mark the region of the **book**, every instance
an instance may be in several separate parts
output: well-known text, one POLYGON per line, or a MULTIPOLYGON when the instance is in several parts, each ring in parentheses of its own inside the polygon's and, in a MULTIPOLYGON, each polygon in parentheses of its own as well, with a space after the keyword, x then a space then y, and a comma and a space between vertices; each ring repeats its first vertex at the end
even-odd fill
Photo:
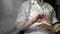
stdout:
POLYGON ((52 29, 52 31, 57 32, 60 30, 60 24, 56 24, 53 26, 46 21, 43 21, 45 22, 41 22, 43 23, 39 25, 36 27, 40 27, 38 28, 43 27, 47 29, 52 29))

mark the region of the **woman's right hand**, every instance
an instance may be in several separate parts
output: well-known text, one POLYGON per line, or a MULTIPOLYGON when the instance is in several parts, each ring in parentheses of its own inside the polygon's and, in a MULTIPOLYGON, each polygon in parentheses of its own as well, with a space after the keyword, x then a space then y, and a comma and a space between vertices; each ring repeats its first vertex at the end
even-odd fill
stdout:
POLYGON ((47 15, 46 15, 42 13, 43 14, 39 14, 36 16, 35 17, 33 20, 36 22, 41 22, 48 19, 47 15))
POLYGON ((39 14, 33 18, 33 21, 36 22, 39 20, 39 22, 45 17, 41 14, 39 14))

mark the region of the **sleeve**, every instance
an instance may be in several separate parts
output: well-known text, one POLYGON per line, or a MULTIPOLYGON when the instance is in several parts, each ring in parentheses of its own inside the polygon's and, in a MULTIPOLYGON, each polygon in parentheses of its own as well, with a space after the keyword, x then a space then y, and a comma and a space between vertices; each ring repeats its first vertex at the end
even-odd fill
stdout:
POLYGON ((53 24, 59 21, 57 20, 55 10, 53 8, 51 15, 52 13, 52 22, 53 24))
POLYGON ((26 13, 28 11, 27 7, 28 8, 26 5, 26 3, 24 3, 24 5, 23 3, 19 9, 18 15, 16 21, 15 25, 16 24, 19 22, 25 23, 23 22, 25 22, 27 18, 26 13))

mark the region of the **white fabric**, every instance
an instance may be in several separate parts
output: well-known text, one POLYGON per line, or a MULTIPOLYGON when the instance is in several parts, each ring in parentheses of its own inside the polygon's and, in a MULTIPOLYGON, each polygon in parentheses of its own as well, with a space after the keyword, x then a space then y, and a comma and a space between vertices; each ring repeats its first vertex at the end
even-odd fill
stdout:
MULTIPOLYGON (((58 22, 58 21, 55 14, 55 12, 52 6, 49 4, 44 2, 44 1, 42 5, 38 5, 37 2, 34 0, 32 1, 31 12, 30 13, 29 19, 31 19, 34 18, 37 15, 41 13, 45 13, 48 16, 49 19, 48 20, 50 23, 52 22, 52 23, 58 22), (34 3, 34 4, 33 3, 34 3)), ((29 27, 30 29, 25 34, 50 34, 44 28, 37 29, 37 27, 36 26, 39 25, 40 23, 36 23, 34 24, 29 27), (37 30, 36 29, 37 29, 37 30)), ((19 14, 18 14, 16 22, 24 21, 26 18, 25 12, 28 12, 28 0, 27 3, 25 3, 22 6, 21 10, 22 10, 22 13, 20 14, 20 11, 19 14), (27 6, 26 5, 27 5, 27 6)))

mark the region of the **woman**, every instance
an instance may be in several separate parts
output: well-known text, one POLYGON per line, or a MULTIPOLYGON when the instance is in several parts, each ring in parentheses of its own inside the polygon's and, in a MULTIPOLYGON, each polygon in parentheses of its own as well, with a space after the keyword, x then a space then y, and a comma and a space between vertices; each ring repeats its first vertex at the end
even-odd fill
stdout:
POLYGON ((55 34, 51 29, 49 31, 47 31, 48 29, 46 30, 44 27, 41 27, 39 28, 37 27, 37 25, 44 24, 43 22, 45 21, 48 21, 49 24, 53 24, 59 21, 57 19, 56 17, 55 11, 51 5, 45 2, 43 2, 43 0, 31 0, 31 8, 30 8, 30 12, 29 12, 29 2, 27 1, 23 3, 19 11, 19 13, 17 17, 16 23, 17 23, 16 27, 18 29, 21 28, 21 26, 23 26, 23 29, 21 30, 26 31, 24 34, 55 34), (24 26, 23 26, 23 23, 25 23, 24 26), (27 13, 28 11, 29 13, 27 13), (28 15, 28 18, 27 15, 28 15), (21 11, 21 12, 20 12, 21 11), (29 14, 29 15, 28 14, 29 14), (28 20, 27 19, 28 19, 28 20), (26 23, 25 23, 26 22, 26 23), (27 31, 26 30, 27 30, 27 31))

